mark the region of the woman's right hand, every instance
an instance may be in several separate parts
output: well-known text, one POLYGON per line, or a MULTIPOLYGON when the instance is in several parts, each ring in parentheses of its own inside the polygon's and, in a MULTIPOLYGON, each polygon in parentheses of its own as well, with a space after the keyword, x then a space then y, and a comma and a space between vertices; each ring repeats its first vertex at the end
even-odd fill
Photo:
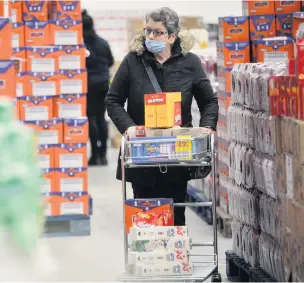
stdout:
POLYGON ((123 136, 128 137, 131 135, 135 136, 136 134, 136 126, 132 126, 128 128, 123 135, 123 136))

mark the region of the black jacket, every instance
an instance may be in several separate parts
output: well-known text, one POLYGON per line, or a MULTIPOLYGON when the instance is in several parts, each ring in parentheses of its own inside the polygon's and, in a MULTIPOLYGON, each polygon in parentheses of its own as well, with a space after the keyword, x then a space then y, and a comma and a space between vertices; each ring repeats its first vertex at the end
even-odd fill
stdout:
POLYGON ((107 41, 97 35, 93 29, 88 31, 84 31, 84 40, 86 47, 90 52, 90 56, 86 58, 86 66, 88 73, 88 82, 89 86, 99 84, 105 83, 105 82, 109 81, 110 75, 110 70, 109 72, 110 67, 114 64, 114 60, 111 51, 110 47, 107 41))
MULTIPOLYGON (((106 98, 106 103, 108 114, 122 135, 129 127, 137 125, 144 125, 144 94, 155 92, 143 65, 142 58, 148 62, 152 67, 160 86, 164 92, 182 91, 182 126, 187 127, 192 127, 191 107, 193 96, 196 100, 201 113, 200 126, 207 126, 215 129, 218 118, 218 100, 202 67, 200 59, 195 54, 187 52, 193 47, 185 36, 180 35, 172 48, 172 57, 162 65, 157 62, 152 54, 146 50, 143 36, 137 36, 132 42, 131 51, 123 60, 114 78, 106 98), (127 111, 123 108, 127 100, 127 111)), ((154 182, 155 178, 159 172, 159 168, 150 168, 148 169, 133 169, 127 170, 127 181, 132 182, 154 182)), ((189 171, 185 168, 169 168, 167 174, 170 179, 178 182, 182 180, 189 179, 189 171)), ((120 163, 119 161, 117 174, 117 178, 121 180, 120 163)))

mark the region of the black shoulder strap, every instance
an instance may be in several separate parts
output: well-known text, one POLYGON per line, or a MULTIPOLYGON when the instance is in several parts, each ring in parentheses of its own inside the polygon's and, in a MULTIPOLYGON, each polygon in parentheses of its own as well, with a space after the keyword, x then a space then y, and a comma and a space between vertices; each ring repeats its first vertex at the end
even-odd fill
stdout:
POLYGON ((153 86, 156 93, 160 93, 162 92, 161 88, 158 83, 153 71, 150 65, 142 58, 142 61, 146 71, 148 75, 153 86))

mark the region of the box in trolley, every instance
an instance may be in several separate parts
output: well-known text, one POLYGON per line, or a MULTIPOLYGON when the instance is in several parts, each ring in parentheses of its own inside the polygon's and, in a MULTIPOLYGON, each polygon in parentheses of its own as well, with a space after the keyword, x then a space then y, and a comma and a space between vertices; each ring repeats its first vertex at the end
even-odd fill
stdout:
POLYGON ((158 240, 143 240, 133 241, 131 244, 131 251, 136 252, 145 252, 162 251, 181 250, 185 250, 189 251, 191 248, 191 242, 190 238, 186 237, 174 237, 174 238, 158 240))

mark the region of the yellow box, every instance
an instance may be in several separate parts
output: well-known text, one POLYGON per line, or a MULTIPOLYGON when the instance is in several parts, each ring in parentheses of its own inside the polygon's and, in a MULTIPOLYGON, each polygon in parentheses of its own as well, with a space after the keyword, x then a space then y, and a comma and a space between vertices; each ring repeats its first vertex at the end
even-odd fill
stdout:
POLYGON ((181 92, 172 92, 168 93, 145 94, 145 128, 168 128, 181 125, 181 92))

